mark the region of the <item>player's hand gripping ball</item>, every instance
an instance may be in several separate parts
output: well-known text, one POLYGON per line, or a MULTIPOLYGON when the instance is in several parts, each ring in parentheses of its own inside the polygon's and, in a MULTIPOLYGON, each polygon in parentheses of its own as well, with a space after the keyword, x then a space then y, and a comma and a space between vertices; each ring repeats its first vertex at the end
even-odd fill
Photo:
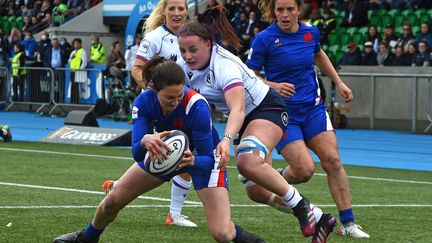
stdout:
MULTIPOLYGON (((151 161, 149 153, 147 153, 144 160, 145 164, 148 168, 148 171, 152 174, 159 176, 168 174, 174 171, 183 158, 183 154, 189 147, 189 143, 187 135, 183 132, 179 130, 173 130, 170 135, 163 137, 162 141, 166 143, 170 149, 170 151, 164 151, 169 158, 163 159, 161 162, 157 159, 151 161)), ((165 150, 164 148, 161 149, 165 150)))

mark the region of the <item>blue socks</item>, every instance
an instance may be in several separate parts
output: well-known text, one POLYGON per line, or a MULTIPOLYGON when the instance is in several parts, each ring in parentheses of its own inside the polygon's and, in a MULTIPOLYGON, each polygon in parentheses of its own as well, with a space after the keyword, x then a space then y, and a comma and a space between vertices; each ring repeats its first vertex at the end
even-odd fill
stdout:
POLYGON ((102 234, 103 230, 101 230, 94 228, 92 224, 90 223, 85 230, 84 233, 89 239, 91 241, 98 239, 99 239, 100 235, 102 234))
POLYGON ((240 226, 236 225, 235 224, 236 235, 233 241, 234 242, 239 242, 241 234, 241 230, 240 226))
POLYGON ((339 211, 339 216, 340 222, 344 225, 351 222, 354 223, 354 217, 353 213, 352 208, 350 208, 348 209, 339 211))

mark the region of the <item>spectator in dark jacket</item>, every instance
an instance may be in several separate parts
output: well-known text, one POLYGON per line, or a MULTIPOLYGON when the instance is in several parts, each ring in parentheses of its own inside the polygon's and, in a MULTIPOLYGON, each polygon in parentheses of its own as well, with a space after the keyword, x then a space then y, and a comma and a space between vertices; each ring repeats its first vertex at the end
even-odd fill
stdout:
POLYGON ((377 57, 376 53, 373 50, 373 43, 369 41, 367 41, 364 45, 364 51, 362 55, 361 65, 368 66, 378 66, 377 57))
POLYGON ((36 50, 38 54, 38 61, 41 61, 45 59, 44 54, 47 53, 47 49, 51 48, 51 41, 48 35, 48 33, 47 31, 43 31, 41 36, 41 40, 39 42, 37 46, 37 50, 36 50))
POLYGON ((391 64, 393 66, 410 66, 412 62, 410 58, 404 53, 403 48, 400 44, 399 46, 396 46, 395 51, 395 56, 391 64))
POLYGON ((348 27, 361 27, 366 25, 369 23, 368 14, 368 7, 365 2, 364 0, 349 0, 345 15, 346 17, 344 25, 348 27))
POLYGON ((402 34, 397 41, 397 46, 400 45, 403 47, 404 52, 408 52, 408 47, 410 43, 415 43, 415 39, 416 39, 412 32, 411 27, 411 25, 407 22, 403 24, 403 30, 402 34))
POLYGON ((53 69, 60 68, 64 67, 67 63, 68 56, 66 54, 64 49, 60 46, 58 38, 53 38, 51 42, 51 48, 47 48, 46 51, 43 56, 44 57, 43 62, 44 67, 48 67, 53 69))
POLYGON ((381 37, 379 33, 378 32, 377 27, 374 25, 370 25, 369 28, 367 38, 366 37, 367 41, 368 41, 372 42, 373 46, 373 51, 376 53, 380 52, 379 51, 379 46, 381 41, 381 37))
POLYGON ((345 53, 340 63, 342 65, 360 65, 361 63, 361 55, 356 44, 354 42, 350 42, 348 45, 348 52, 345 53))
POLYGON ((425 67, 430 65, 430 59, 431 59, 429 50, 428 45, 429 44, 425 41, 423 40, 419 42, 418 47, 418 52, 415 56, 412 62, 412 66, 421 66, 425 67))
POLYGON ((428 46, 432 46, 432 33, 430 32, 430 28, 429 23, 425 22, 423 22, 422 24, 421 22, 420 29, 421 33, 419 33, 416 37, 416 44, 418 45, 420 41, 426 41, 428 46))

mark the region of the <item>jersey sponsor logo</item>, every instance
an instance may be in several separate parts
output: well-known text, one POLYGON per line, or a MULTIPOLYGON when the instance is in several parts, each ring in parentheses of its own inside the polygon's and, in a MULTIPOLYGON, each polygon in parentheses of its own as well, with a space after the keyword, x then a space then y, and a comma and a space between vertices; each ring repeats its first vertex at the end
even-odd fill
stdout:
POLYGON ((288 124, 288 114, 287 112, 283 112, 281 115, 281 119, 284 126, 287 126, 288 124))
POLYGON ((309 31, 305 34, 304 35, 304 40, 307 42, 311 42, 312 40, 312 36, 310 32, 309 31))
POLYGON ((132 119, 134 119, 138 118, 138 109, 139 111, 138 107, 134 106, 132 109, 132 119))
POLYGON ((170 60, 177 61, 177 55, 175 54, 171 54, 171 56, 169 58, 170 60))
POLYGON ((206 82, 211 85, 212 84, 211 79, 210 73, 207 74, 206 82))
POLYGON ((144 39, 144 41, 143 39, 141 43, 142 51, 143 53, 147 53, 148 52, 148 48, 150 44, 150 42, 144 39))
POLYGON ((187 75, 189 79, 190 80, 193 76, 193 72, 189 71, 188 70, 187 75))

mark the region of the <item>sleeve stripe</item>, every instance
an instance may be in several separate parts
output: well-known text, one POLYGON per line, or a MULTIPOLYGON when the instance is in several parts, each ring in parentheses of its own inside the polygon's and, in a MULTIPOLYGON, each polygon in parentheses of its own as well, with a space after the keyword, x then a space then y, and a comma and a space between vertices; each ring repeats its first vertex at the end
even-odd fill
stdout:
POLYGON ((188 115, 192 107, 196 101, 201 100, 205 101, 208 104, 204 97, 201 95, 192 90, 189 90, 187 94, 185 94, 186 97, 184 98, 183 105, 185 109, 186 115, 188 115))
POLYGON ((145 62, 149 62, 148 61, 145 57, 138 55, 136 55, 136 58, 145 62))
POLYGON ((224 88, 224 92, 225 92, 235 87, 240 86, 244 87, 244 86, 243 82, 239 82, 231 84, 224 88))

